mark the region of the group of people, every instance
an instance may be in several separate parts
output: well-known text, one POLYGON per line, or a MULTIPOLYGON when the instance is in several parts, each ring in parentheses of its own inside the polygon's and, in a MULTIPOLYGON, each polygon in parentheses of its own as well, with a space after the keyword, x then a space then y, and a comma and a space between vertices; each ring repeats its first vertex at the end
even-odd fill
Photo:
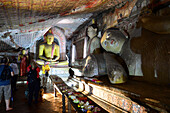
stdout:
MULTIPOLYGON (((17 65, 17 60, 13 60, 13 62, 9 64, 9 59, 6 57, 5 57, 1 59, 0 72, 0 104, 1 102, 3 94, 4 96, 4 97, 6 105, 6 111, 9 111, 13 109, 14 108, 10 107, 10 101, 11 101, 13 96, 13 92, 17 90, 16 85, 17 79, 19 74, 18 63, 17 65)), ((35 103, 38 103, 38 97, 41 95, 39 95, 41 83, 40 82, 40 74, 39 76, 40 69, 37 64, 33 59, 30 64, 27 68, 27 72, 26 77, 27 75, 28 93, 28 104, 31 105, 33 100, 33 96, 35 99, 35 103)), ((48 73, 50 69, 51 68, 47 65, 43 65, 45 66, 42 66, 42 72, 43 76, 42 84, 45 89, 46 87, 48 73)))
POLYGON ((40 77, 39 75, 40 69, 34 61, 30 62, 32 63, 27 67, 27 81, 29 94, 28 97, 28 104, 31 105, 33 100, 33 94, 35 98, 35 103, 38 103, 38 99, 40 87, 40 77))
POLYGON ((18 69, 17 62, 17 60, 12 60, 16 62, 14 62, 9 65, 9 59, 6 57, 2 58, 2 61, 0 66, 0 103, 2 98, 3 93, 4 91, 4 95, 6 104, 6 111, 12 110, 12 108, 8 106, 10 105, 11 92, 16 91, 16 84, 18 75, 20 74, 21 78, 23 76, 27 76, 28 92, 28 104, 31 105, 33 100, 33 95, 35 99, 35 104, 36 102, 37 104, 39 95, 40 87, 41 86, 44 88, 42 89, 46 89, 47 80, 49 73, 50 68, 49 64, 50 62, 50 65, 54 63, 51 62, 57 63, 56 62, 60 57, 59 49, 59 45, 55 44, 54 41, 54 35, 51 33, 46 33, 46 35, 44 36, 46 40, 46 44, 44 41, 41 45, 40 43, 39 52, 39 60, 36 61, 32 60, 27 56, 25 48, 24 50, 23 48, 20 55, 19 53, 18 60, 19 62, 20 60, 20 69, 18 69), (1 76, 4 70, 6 70, 11 73, 9 78, 4 80, 2 78, 1 80, 1 76), (42 69, 42 81, 40 85, 40 82, 41 80, 39 75, 40 69, 37 64, 41 65, 42 69), (29 63, 27 62, 28 58, 30 62, 29 63), (8 67, 9 69, 9 70, 5 68, 8 67))
POLYGON ((35 99, 35 101, 33 102, 38 103, 38 97, 41 96, 43 96, 39 93, 40 91, 40 87, 41 85, 42 89, 46 89, 47 81, 47 80, 49 73, 50 68, 48 64, 43 65, 42 68, 42 77, 41 79, 39 74, 40 70, 40 67, 39 69, 38 65, 35 60, 32 60, 30 65, 27 68, 27 81, 29 94, 28 97, 28 104, 31 105, 33 100, 33 95, 35 99), (41 81, 43 82, 40 82, 41 81))

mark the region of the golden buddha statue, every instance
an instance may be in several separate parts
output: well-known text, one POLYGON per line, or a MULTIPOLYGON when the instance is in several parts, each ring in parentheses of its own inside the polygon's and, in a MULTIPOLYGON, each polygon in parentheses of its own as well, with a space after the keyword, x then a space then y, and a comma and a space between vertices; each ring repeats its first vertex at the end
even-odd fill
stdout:
POLYGON ((45 43, 41 43, 39 47, 39 56, 38 54, 39 60, 37 60, 37 63, 41 65, 44 65, 45 62, 49 62, 49 64, 54 64, 58 62, 56 62, 60 57, 60 51, 59 44, 58 46, 55 42, 54 44, 54 37, 52 33, 49 33, 45 35, 46 42, 45 43))

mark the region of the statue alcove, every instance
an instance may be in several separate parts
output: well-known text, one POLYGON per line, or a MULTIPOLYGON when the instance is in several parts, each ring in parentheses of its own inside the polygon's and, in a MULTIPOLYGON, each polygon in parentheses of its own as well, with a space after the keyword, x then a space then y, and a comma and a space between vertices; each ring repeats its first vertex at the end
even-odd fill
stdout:
MULTIPOLYGON (((54 42, 53 43, 57 44, 60 48, 60 56, 59 61, 63 61, 66 60, 66 39, 64 34, 62 30, 63 29, 61 29, 58 27, 52 27, 54 28, 50 28, 51 32, 54 36, 54 42)), ((36 59, 39 59, 39 45, 43 43, 46 43, 46 41, 44 37, 45 36, 41 36, 40 40, 37 40, 36 43, 36 59)))
MULTIPOLYGON (((45 43, 45 41, 44 37, 40 37, 42 38, 36 42, 36 59, 38 59, 39 47, 40 44, 45 43)), ((54 43, 55 43, 60 46, 58 39, 54 38, 54 43)))

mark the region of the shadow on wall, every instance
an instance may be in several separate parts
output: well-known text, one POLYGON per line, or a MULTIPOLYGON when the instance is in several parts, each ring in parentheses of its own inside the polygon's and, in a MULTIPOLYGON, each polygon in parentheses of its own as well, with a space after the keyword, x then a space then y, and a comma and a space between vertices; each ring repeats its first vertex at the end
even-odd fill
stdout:
POLYGON ((143 28, 142 31, 142 36, 137 38, 133 38, 131 41, 131 46, 132 50, 136 53, 141 54, 142 62, 142 68, 143 74, 144 76, 142 77, 144 80, 145 81, 153 83, 160 84, 164 85, 169 84, 170 78, 169 64, 170 64, 169 56, 170 46, 170 35, 168 34, 157 34, 143 28))

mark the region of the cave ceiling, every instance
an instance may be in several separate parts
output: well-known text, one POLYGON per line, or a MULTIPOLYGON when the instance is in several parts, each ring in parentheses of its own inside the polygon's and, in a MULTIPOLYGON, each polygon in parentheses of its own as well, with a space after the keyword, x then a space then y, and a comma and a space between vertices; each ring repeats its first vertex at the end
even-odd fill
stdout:
POLYGON ((121 3, 129 1, 127 0, 0 0, 0 40, 5 42, 15 48, 17 48, 15 44, 12 45, 11 40, 8 35, 11 35, 20 39, 23 37, 38 36, 43 35, 47 30, 54 26, 57 26, 63 29, 65 34, 66 38, 71 36, 74 31, 82 24, 90 18, 94 13, 103 11, 115 6, 121 3), (36 33, 40 31, 39 35, 36 33))
MULTIPOLYGON (((72 26, 72 28, 74 28, 81 24, 89 18, 90 14, 91 13, 103 10, 103 9, 107 9, 114 6, 120 2, 120 4, 123 0, 112 0, 0 0, 0 32, 2 33, 8 31, 12 31, 15 33, 26 33, 33 32, 41 30, 46 29, 52 26, 58 25, 58 22, 62 20, 60 19, 63 18, 71 19, 71 23, 69 20, 69 24, 74 23, 72 24, 77 24, 72 26), (83 16, 81 15, 84 14, 83 16)), ((68 25, 64 25, 63 29, 69 29, 68 25)), ((69 34, 73 31, 71 30, 68 34, 69 34)), ((59 23, 59 26, 61 26, 61 23, 59 23)))

